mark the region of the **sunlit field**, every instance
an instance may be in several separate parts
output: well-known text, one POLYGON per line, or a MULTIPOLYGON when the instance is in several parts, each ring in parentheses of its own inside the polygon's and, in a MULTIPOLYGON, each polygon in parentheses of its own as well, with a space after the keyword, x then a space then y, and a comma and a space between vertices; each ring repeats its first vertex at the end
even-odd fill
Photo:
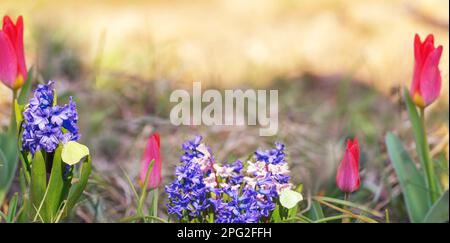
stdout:
MULTIPOLYGON (((262 222, 448 222, 449 152, 449 2, 443 0, 417 1, 395 0, 388 1, 366 0, 274 0, 118 1, 1 0, 0 14, 15 20, 21 14, 24 22, 24 49, 30 87, 29 95, 15 106, 11 89, 0 83, 0 131, 9 131, 12 106, 26 119, 26 108, 37 86, 53 79, 59 105, 69 104, 69 96, 73 97, 78 113, 79 143, 89 147, 88 157, 92 162, 92 171, 80 196, 69 211, 70 194, 60 214, 47 220, 36 212, 7 219, 16 204, 21 209, 28 195, 35 200, 33 162, 34 152, 22 159, 23 149, 18 151, 17 166, 2 202, 0 197, 1 222, 42 222, 217 222, 219 212, 213 213, 216 218, 183 216, 179 219, 167 208, 172 202, 166 187, 177 180, 176 168, 183 153, 182 144, 200 135, 209 148, 216 164, 227 164, 239 159, 246 163, 259 147, 264 151, 273 147, 276 141, 284 144, 292 189, 302 197, 295 202, 295 213, 281 200, 276 206, 289 208, 289 213, 276 218, 272 211, 262 222), (174 125, 169 115, 174 105, 170 100, 171 93, 178 88, 192 93, 192 82, 201 82, 202 89, 243 89, 278 90, 278 132, 272 136, 260 136, 259 125, 232 126, 174 125), (434 45, 444 48, 438 63, 442 85, 438 97, 427 105, 423 115, 416 98, 408 96, 413 78, 415 58, 414 37, 418 34, 422 41, 431 33, 434 37, 434 45), (359 141, 358 155, 360 186, 350 193, 339 185, 337 171, 349 151, 348 142, 355 138, 359 141), (149 138, 159 133, 158 158, 142 172, 149 138), (156 166, 159 159, 162 167, 159 182, 142 196, 146 172, 156 166), (442 207, 441 201, 448 204, 446 210, 429 212, 430 208, 442 207), (414 197, 431 197, 426 207, 414 197), (30 160, 30 174, 24 173, 25 160, 30 160), (413 115, 418 113, 426 122, 421 124, 413 115), (410 170, 416 170, 418 177, 407 177, 410 170), (420 185, 412 183, 413 178, 420 181, 420 185)), ((74 178, 83 182, 81 173, 77 176, 75 168, 81 167, 79 159, 73 164, 74 178)), ((47 164, 47 179, 50 174, 47 164)))

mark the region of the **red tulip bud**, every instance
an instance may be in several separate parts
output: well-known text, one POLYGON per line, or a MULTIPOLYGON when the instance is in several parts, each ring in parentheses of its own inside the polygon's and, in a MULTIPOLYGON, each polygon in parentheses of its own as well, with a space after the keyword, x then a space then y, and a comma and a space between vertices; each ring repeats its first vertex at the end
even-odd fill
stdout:
POLYGON ((7 86, 14 90, 21 88, 25 81, 27 77, 27 73, 25 61, 23 42, 23 31, 24 29, 22 16, 19 16, 15 25, 9 17, 10 16, 5 16, 3 20, 3 26, 0 32, 0 80, 7 86))
POLYGON ((438 66, 443 49, 441 45, 435 48, 434 43, 434 36, 429 34, 422 44, 419 36, 416 33, 414 43, 414 51, 415 63, 414 67, 413 80, 411 85, 410 94, 413 101, 418 107, 424 108, 434 102, 439 96, 441 88, 441 74, 438 66))
POLYGON ((162 166, 160 154, 160 137, 158 133, 153 133, 148 140, 141 162, 140 181, 141 185, 144 185, 147 173, 152 160, 154 160, 153 168, 152 168, 147 186, 147 189, 155 189, 160 185, 161 181, 162 166))
POLYGON ((346 149, 344 155, 343 159, 338 169, 336 177, 336 183, 340 190, 348 193, 356 191, 360 187, 359 166, 359 146, 358 141, 356 138, 352 141, 351 139, 348 140, 346 149))

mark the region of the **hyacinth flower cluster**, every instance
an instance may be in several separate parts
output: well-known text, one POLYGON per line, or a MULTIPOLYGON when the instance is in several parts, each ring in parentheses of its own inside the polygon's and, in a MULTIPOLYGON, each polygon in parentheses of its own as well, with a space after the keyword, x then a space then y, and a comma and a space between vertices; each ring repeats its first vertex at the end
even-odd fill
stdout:
POLYGON ((34 97, 31 98, 28 106, 23 113, 24 121, 22 125, 23 129, 22 138, 22 150, 28 151, 34 156, 37 150, 42 149, 49 153, 54 152, 59 143, 65 144, 69 141, 78 141, 80 137, 77 124, 78 120, 78 116, 75 103, 73 101, 72 97, 70 97, 69 103, 63 106, 56 105, 56 98, 53 86, 54 82, 52 80, 47 84, 40 84, 34 92, 34 97))
POLYGON ((241 160, 237 160, 233 163, 222 165, 216 162, 209 147, 201 142, 202 138, 198 135, 195 139, 187 141, 183 146, 184 153, 181 157, 181 163, 176 169, 176 179, 166 187, 169 202, 167 205, 169 214, 175 216, 182 222, 245 223, 270 222, 272 215, 283 191, 290 190, 294 187, 290 182, 290 175, 283 144, 277 142, 274 148, 266 151, 257 150, 252 157, 244 164, 241 160))

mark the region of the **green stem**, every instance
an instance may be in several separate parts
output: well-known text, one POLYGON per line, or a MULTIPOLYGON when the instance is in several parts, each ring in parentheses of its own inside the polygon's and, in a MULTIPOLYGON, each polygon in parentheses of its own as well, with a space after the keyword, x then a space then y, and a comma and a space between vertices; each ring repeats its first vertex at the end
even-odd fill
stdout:
POLYGON ((433 204, 438 198, 437 191, 438 193, 437 186, 435 180, 435 174, 433 165, 430 154, 425 123, 425 110, 424 108, 420 108, 420 118, 422 129, 422 134, 424 141, 421 145, 422 145, 422 150, 424 153, 423 158, 424 156, 424 162, 427 182, 431 200, 433 204))
POLYGON ((155 188, 152 192, 153 196, 152 194, 152 201, 151 216, 156 217, 157 217, 158 207, 158 188, 155 188))
MULTIPOLYGON (((350 193, 346 192, 344 194, 344 201, 349 201, 349 194, 350 193)), ((347 217, 342 217, 342 223, 349 223, 349 218, 347 217)), ((345 204, 343 207, 344 210, 348 210, 347 206, 345 204)), ((346 213, 342 214, 345 215, 345 214, 346 213)))
POLYGON ((17 97, 17 91, 15 90, 13 90, 13 95, 11 105, 11 112, 10 125, 10 129, 15 129, 13 130, 15 133, 16 129, 16 124, 15 105, 15 101, 17 97))

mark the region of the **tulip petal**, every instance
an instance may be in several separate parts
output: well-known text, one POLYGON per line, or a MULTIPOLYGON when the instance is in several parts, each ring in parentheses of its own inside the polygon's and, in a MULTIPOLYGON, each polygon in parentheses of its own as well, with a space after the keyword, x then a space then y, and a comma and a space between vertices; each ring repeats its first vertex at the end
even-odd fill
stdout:
POLYGON ((426 37, 426 38, 423 43, 425 44, 426 43, 430 43, 434 48, 434 35, 430 34, 426 37))
POLYGON ((355 191, 359 188, 360 184, 359 171, 358 161, 354 157, 349 150, 346 150, 344 157, 338 169, 336 177, 336 184, 342 191, 347 192, 351 192, 355 191))
POLYGON ((3 30, 5 33, 9 38, 14 47, 17 48, 13 45, 15 45, 17 37, 16 27, 15 26, 11 19, 10 20, 9 16, 5 16, 3 20, 3 30))
POLYGON ((425 61, 420 78, 421 82, 420 83, 420 92, 427 106, 437 99, 440 93, 441 87, 441 76, 439 68, 439 63, 443 49, 441 45, 439 47, 432 51, 425 61))
POLYGON ((14 82, 15 82, 17 75, 17 58, 12 44, 5 32, 0 31, 0 81, 4 82, 8 87, 12 88, 14 82))
POLYGON ((154 160, 154 164, 151 172, 150 173, 148 184, 148 189, 157 188, 161 181, 161 173, 162 167, 160 153, 160 137, 158 133, 154 133, 149 139, 146 146, 143 157, 141 161, 140 182, 144 183, 151 161, 154 160))
POLYGON ((415 34, 414 43, 414 56, 416 61, 421 60, 422 58, 421 53, 422 47, 422 43, 419 35, 417 34, 415 34))
POLYGON ((410 93, 411 97, 414 97, 415 94, 419 92, 421 70, 423 65, 422 56, 422 44, 420 38, 418 34, 415 35, 414 44, 414 56, 415 60, 414 64, 413 79, 411 84, 410 93))
POLYGON ((23 20, 22 16, 19 16, 16 25, 16 32, 17 36, 16 41, 16 53, 18 64, 18 71, 22 76, 23 80, 27 80, 27 71, 25 58, 23 40, 23 35, 24 29, 23 20))
POLYGON ((355 159, 355 161, 359 161, 359 143, 357 139, 358 138, 354 138, 352 146, 350 149, 355 159))

